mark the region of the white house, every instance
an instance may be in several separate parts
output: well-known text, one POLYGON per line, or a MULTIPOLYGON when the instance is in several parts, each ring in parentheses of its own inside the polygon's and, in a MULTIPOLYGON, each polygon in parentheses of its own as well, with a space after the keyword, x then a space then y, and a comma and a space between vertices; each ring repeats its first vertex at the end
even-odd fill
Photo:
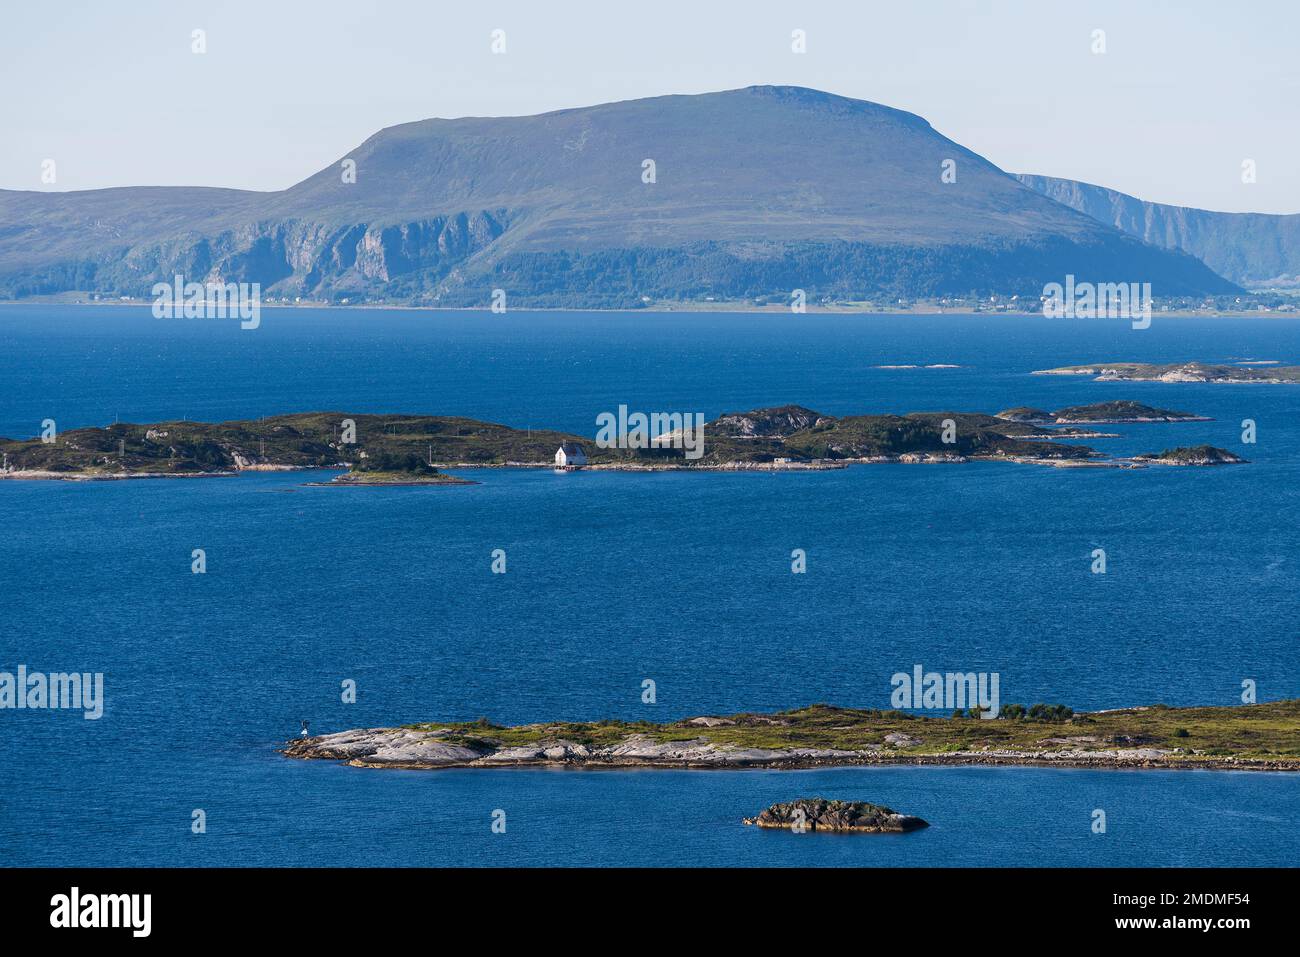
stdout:
POLYGON ((555 455, 555 465, 559 468, 586 466, 588 460, 583 447, 579 444, 566 442, 561 445, 555 455))

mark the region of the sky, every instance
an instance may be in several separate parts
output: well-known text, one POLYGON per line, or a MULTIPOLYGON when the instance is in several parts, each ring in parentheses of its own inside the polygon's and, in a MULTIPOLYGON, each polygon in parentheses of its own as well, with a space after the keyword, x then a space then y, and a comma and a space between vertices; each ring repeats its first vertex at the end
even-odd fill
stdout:
POLYGON ((120 0, 110 3, 44 1, 0 10, 0 188, 69 190, 131 185, 206 185, 268 190, 284 188, 333 163, 380 128, 427 117, 515 115, 670 93, 695 93, 762 84, 798 84, 909 110, 1004 169, 1084 180, 1159 202, 1229 211, 1300 213, 1300 5, 1293 0, 1076 2, 1001 0, 733 2, 445 2, 441 0, 259 0, 120 0), (505 31, 505 54, 492 53, 492 31, 505 31), (791 51, 793 30, 805 31, 806 53, 791 51), (192 53, 194 30, 204 30, 206 53, 192 53), (1255 182, 1242 182, 1246 160, 1254 161, 1255 182), (1097 31, 1104 31, 1105 52, 1095 52, 1097 31), (55 182, 41 182, 52 158, 55 182))

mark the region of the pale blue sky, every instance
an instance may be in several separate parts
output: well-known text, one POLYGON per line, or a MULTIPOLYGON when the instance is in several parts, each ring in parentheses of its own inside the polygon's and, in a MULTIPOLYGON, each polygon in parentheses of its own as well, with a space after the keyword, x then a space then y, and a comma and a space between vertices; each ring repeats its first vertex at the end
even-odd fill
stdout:
POLYGON ((56 159, 59 190, 154 183, 282 189, 333 161, 383 126, 431 116, 511 115, 652 95, 720 90, 760 83, 796 83, 911 110, 1008 171, 1043 173, 1100 183, 1156 201, 1234 211, 1300 212, 1300 3, 1263 0, 1243 3, 1151 0, 1083 3, 1007 0, 1003 2, 722 2, 569 3, 403 2, 122 0, 112 3, 44 1, 0 13, 0 51, 5 93, 0 99, 0 188, 41 189, 41 160, 56 159), (508 54, 491 55, 488 34, 497 27, 506 30, 508 54), (207 30, 208 53, 189 52, 193 28, 207 30), (794 28, 808 32, 807 54, 789 51, 794 28), (1241 163, 1256 160, 1258 182, 1242 184, 1241 163), (1093 29, 1105 30, 1107 53, 1091 53, 1093 29))

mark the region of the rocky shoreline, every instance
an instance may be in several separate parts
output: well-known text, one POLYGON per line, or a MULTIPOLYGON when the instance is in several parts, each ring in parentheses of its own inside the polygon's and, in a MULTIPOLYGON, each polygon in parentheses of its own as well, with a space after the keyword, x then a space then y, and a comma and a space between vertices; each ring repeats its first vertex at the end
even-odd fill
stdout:
MULTIPOLYGON (((735 461, 702 465, 609 463, 590 464, 573 471, 644 473, 673 472, 804 472, 838 471, 857 465, 907 464, 936 465, 984 462, 1046 466, 1056 468, 1145 468, 1149 464, 1163 464, 1156 453, 1125 458, 1110 458, 1097 454, 1091 458, 1071 459, 1016 455, 969 455, 934 453, 903 453, 898 455, 888 455, 807 462, 769 462, 735 461)), ((143 471, 117 472, 73 472, 25 469, 0 471, 0 480, 91 482, 137 479, 190 479, 234 477, 246 472, 313 472, 338 470, 340 465, 324 466, 255 466, 233 470, 182 472, 143 471)), ((356 473, 346 473, 328 482, 304 482, 307 487, 405 487, 474 485, 475 481, 446 476, 430 480, 369 480, 355 478, 356 473)), ((465 463, 433 463, 436 469, 483 470, 518 469, 556 469, 551 462, 465 463)), ((1228 460, 1204 456, 1176 463, 1186 466, 1225 464, 1228 460)), ((1098 433, 1072 437, 1115 437, 1098 433)))
POLYGON ((1091 376, 1095 381, 1112 382, 1148 381, 1166 383, 1204 383, 1293 384, 1300 383, 1300 367, 1279 365, 1273 363, 1243 362, 1232 364, 1192 361, 1183 363, 1161 364, 1130 362, 1096 363, 1035 370, 1032 375, 1073 376, 1091 376))
MULTIPOLYGON (((34 469, 12 469, 7 471, 0 470, 0 480, 64 481, 77 482, 114 481, 133 479, 179 479, 229 477, 238 475, 240 471, 178 472, 150 472, 146 471, 124 472, 69 472, 34 469)), ((257 471, 268 471, 268 469, 257 469, 257 471)))
MULTIPOLYGON (((600 741, 571 725, 498 729, 487 725, 358 729, 291 740, 281 749, 286 756, 297 759, 342 761, 354 767, 423 770, 459 768, 674 769, 802 769, 841 766, 899 765, 938 766, 970 765, 1113 769, 1300 771, 1300 756, 1268 756, 1208 753, 1204 748, 1147 744, 1105 746, 1098 735, 1051 733, 1052 724, 1033 727, 1028 722, 978 721, 963 730, 997 732, 1002 724, 1032 731, 1033 746, 954 747, 931 736, 934 721, 958 727, 957 719, 916 719, 916 732, 886 732, 878 743, 848 748, 814 744, 778 747, 749 745, 733 732, 751 726, 760 734, 797 725, 779 716, 740 716, 736 718, 692 718, 663 729, 699 729, 697 734, 665 740, 652 731, 612 732, 608 723, 590 726, 604 736, 600 741), (531 740, 518 741, 520 731, 531 740)), ((1103 714, 1134 714, 1130 711, 1079 716, 1077 723, 1094 726, 1103 714)), ((819 715, 855 712, 818 706, 805 711, 819 715)), ((830 739, 834 734, 813 732, 804 737, 830 739)), ((842 731, 850 725, 836 725, 827 730, 842 731)), ((1136 733, 1131 737, 1137 741, 1150 736, 1136 733)))

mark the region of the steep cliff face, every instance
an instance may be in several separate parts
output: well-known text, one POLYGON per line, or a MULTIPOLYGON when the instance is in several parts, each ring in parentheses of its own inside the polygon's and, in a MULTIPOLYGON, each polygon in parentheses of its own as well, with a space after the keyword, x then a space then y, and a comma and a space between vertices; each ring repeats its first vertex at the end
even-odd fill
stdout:
POLYGON ((377 298, 432 304, 486 304, 493 288, 505 288, 514 304, 633 305, 645 298, 736 298, 804 290, 810 299, 992 292, 1034 295, 1067 273, 1096 281, 1151 281, 1157 295, 1230 292, 1234 287, 1190 256, 1149 246, 1039 193, 934 130, 923 118, 888 107, 795 87, 757 87, 720 93, 653 98, 525 117, 426 120, 382 130, 332 166, 281 192, 147 188, 60 194, 0 192, 0 295, 17 296, 71 289, 138 295, 180 271, 189 280, 259 281, 265 295, 377 298))
POLYGON ((479 211, 387 226, 372 226, 362 223, 341 226, 292 220, 251 223, 206 235, 192 231, 164 241, 127 246, 111 246, 74 264, 14 271, 9 278, 11 294, 19 296, 70 289, 94 289, 145 297, 153 283, 180 274, 188 281, 259 282, 265 294, 314 296, 374 293, 417 271, 429 281, 442 280, 459 264, 490 245, 502 234, 509 219, 500 211, 479 211))
POLYGON ((1219 212, 1147 202, 1121 192, 1076 181, 1024 174, 1017 178, 1027 186, 1102 223, 1113 226, 1147 243, 1192 254, 1225 278, 1246 286, 1300 285, 1300 214, 1282 215, 1219 212))

